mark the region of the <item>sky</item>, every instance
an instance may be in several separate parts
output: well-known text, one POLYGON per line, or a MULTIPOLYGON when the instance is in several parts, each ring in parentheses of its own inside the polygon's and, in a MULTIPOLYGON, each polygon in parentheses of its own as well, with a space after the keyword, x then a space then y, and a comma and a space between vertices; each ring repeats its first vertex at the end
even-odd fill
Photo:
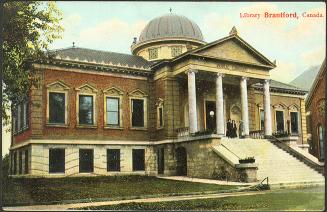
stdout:
MULTIPOLYGON (((50 49, 70 48, 73 42, 79 47, 131 54, 130 47, 134 37, 139 37, 142 30, 150 20, 156 17, 167 14, 171 8, 173 13, 183 15, 197 23, 201 30, 206 42, 211 42, 227 36, 234 25, 237 29, 239 36, 265 56, 272 61, 276 60, 278 66, 270 72, 272 79, 287 83, 291 81, 311 66, 320 65, 325 57, 326 39, 326 4, 321 2, 203 2, 88 2, 74 2, 64 1, 56 3, 63 16, 62 25, 65 30, 61 38, 50 45, 50 49), (272 19, 258 18, 240 18, 240 13, 262 14, 266 12, 271 13, 278 13, 283 12, 292 13, 296 12, 299 18, 295 19, 279 18, 272 19), (302 12, 324 15, 322 18, 302 18, 302 12)), ((8 134, 3 132, 3 155, 7 152, 10 141, 8 134)))

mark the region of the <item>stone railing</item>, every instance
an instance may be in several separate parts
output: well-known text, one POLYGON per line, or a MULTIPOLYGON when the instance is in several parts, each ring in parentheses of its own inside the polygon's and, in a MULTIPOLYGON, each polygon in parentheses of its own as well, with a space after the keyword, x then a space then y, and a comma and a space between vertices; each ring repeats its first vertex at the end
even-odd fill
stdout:
POLYGON ((178 137, 182 137, 189 136, 190 135, 189 128, 190 127, 182 127, 184 128, 180 128, 176 129, 177 135, 178 137))
POLYGON ((250 133, 250 138, 257 139, 263 139, 264 137, 264 131, 262 130, 257 130, 255 131, 250 131, 249 135, 250 133))

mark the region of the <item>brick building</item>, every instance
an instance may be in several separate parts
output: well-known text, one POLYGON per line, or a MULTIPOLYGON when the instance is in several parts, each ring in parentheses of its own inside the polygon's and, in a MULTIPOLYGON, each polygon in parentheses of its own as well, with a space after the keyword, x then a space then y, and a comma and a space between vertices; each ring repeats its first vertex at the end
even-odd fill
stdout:
POLYGON ((308 132, 311 137, 309 143, 310 145, 309 152, 316 157, 321 161, 324 161, 325 150, 324 148, 326 140, 325 134, 326 106, 325 92, 326 86, 326 60, 324 60, 316 77, 308 95, 306 101, 306 107, 308 123, 308 132))
MULTIPOLYGON (((265 57, 239 36, 234 26, 228 36, 210 43, 204 41, 200 28, 192 21, 185 17, 171 14, 152 19, 137 39, 135 38, 131 46, 132 55, 74 47, 51 51, 47 60, 31 63, 30 70, 36 73, 40 80, 40 86, 32 88, 26 101, 21 104, 14 113, 13 124, 14 134, 10 152, 12 175, 33 176, 70 176, 136 174, 155 175, 160 174, 212 178, 216 165, 229 163, 227 159, 211 150, 211 146, 218 144, 226 135, 226 123, 228 119, 235 120, 237 127, 237 136, 247 138, 257 134, 269 136, 276 135, 282 136, 285 142, 306 147, 307 139, 304 98, 305 92, 299 88, 270 79, 269 71, 275 68, 276 64, 265 57)), ((238 171, 231 166, 226 165, 232 174, 238 171)))

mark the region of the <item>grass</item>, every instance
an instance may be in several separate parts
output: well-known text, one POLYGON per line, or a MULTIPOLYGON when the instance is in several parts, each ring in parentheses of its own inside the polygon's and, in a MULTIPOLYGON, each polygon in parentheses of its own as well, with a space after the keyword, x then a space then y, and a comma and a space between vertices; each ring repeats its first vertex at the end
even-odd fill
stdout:
POLYGON ((160 210, 254 210, 258 211, 267 210, 279 211, 284 210, 322 210, 324 207, 324 187, 312 187, 314 188, 294 189, 288 189, 276 191, 269 191, 265 194, 261 194, 248 196, 228 197, 221 198, 205 199, 167 202, 145 203, 131 203, 115 205, 83 208, 83 209, 100 210, 151 210, 155 211, 160 210))
POLYGON ((72 200, 77 200, 86 199, 94 201, 103 199, 120 198, 134 198, 141 197, 145 195, 171 194, 173 195, 196 192, 215 191, 233 189, 238 186, 217 185, 198 183, 177 181, 162 179, 146 176, 118 176, 104 177, 100 177, 76 177, 56 178, 52 179, 48 178, 10 178, 4 181, 3 188, 3 201, 4 205, 28 205, 39 204, 62 203, 74 202, 72 200))

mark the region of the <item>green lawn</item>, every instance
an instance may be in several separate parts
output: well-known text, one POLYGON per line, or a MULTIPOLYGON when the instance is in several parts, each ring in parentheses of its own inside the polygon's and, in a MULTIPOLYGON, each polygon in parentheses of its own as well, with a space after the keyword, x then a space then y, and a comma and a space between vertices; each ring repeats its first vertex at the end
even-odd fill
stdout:
POLYGON ((317 210, 321 211, 324 207, 324 187, 312 187, 314 188, 294 189, 289 189, 274 191, 269 191, 265 194, 261 194, 248 196, 230 197, 207 199, 180 201, 167 202, 147 203, 132 203, 108 206, 94 207, 85 208, 83 209, 100 210, 254 210, 258 211, 267 210, 279 211, 284 210, 317 210))
POLYGON ((170 194, 172 195, 195 192, 216 191, 222 190, 235 189, 237 186, 224 186, 208 184, 187 182, 159 179, 154 177, 138 176, 121 176, 119 177, 72 177, 48 179, 50 178, 11 179, 5 180, 3 186, 3 201, 5 205, 25 205, 53 203, 64 203, 73 202, 69 200, 75 200, 86 199, 94 201, 105 200, 109 198, 137 198, 146 195, 151 195, 170 194))

